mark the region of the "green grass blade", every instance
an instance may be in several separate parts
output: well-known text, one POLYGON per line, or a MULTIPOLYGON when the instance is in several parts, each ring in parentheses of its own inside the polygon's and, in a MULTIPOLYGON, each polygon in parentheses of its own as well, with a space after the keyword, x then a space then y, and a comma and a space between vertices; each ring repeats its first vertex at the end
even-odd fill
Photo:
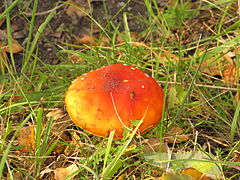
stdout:
POLYGON ((30 56, 31 55, 29 50, 30 50, 31 41, 34 28, 35 17, 36 15, 38 4, 38 0, 34 0, 33 5, 33 9, 31 15, 31 19, 29 28, 29 32, 28 34, 26 46, 25 50, 26 50, 25 58, 24 62, 28 62, 30 60, 28 59, 30 56))
POLYGON ((17 129, 13 135, 9 143, 3 153, 0 163, 0 179, 2 176, 3 170, 5 166, 5 165, 8 155, 9 152, 11 147, 12 147, 12 144, 15 139, 17 135, 17 134, 22 127, 27 123, 32 116, 32 114, 29 114, 25 120, 20 123, 17 129))
POLYGON ((43 124, 42 120, 43 116, 42 118, 43 109, 41 108, 39 108, 37 113, 36 126, 36 143, 35 141, 36 145, 36 155, 39 156, 40 152, 41 143, 41 139, 42 125, 43 124))
POLYGON ((11 4, 11 5, 7 7, 7 9, 1 14, 0 15, 0 20, 10 11, 15 7, 20 0, 16 0, 12 3, 11 4))
POLYGON ((110 153, 112 143, 115 132, 116 131, 111 131, 109 137, 107 145, 105 154, 104 158, 103 171, 105 169, 108 157, 110 153))
POLYGON ((30 48, 26 58, 24 64, 22 68, 22 72, 24 71, 29 62, 31 56, 36 47, 37 43, 37 42, 43 33, 46 27, 49 23, 51 19, 55 16, 56 12, 57 11, 52 11, 47 17, 45 21, 41 24, 37 31, 36 35, 35 35, 30 48))
POLYGON ((131 133, 129 137, 118 151, 116 154, 115 158, 111 161, 109 165, 105 168, 102 174, 102 177, 105 178, 109 178, 114 174, 116 169, 118 169, 115 167, 118 167, 120 159, 120 158, 123 154, 126 149, 132 140, 133 138, 140 126, 143 122, 143 120, 140 120, 138 123, 138 124, 134 129, 132 133, 131 133))
POLYGON ((239 117, 240 105, 240 101, 239 101, 234 114, 233 121, 231 127, 230 138, 231 142, 233 142, 235 134, 238 128, 240 118, 239 117))

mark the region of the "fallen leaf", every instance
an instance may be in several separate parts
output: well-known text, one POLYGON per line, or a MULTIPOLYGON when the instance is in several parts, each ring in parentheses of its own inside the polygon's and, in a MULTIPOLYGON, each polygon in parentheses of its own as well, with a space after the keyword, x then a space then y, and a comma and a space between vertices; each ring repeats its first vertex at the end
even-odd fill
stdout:
POLYGON ((24 127, 19 130, 18 135, 18 141, 19 145, 24 145, 24 146, 21 150, 24 152, 29 152, 31 150, 35 149, 35 135, 34 126, 26 126, 28 127, 24 127))
POLYGON ((227 83, 236 83, 237 79, 237 74, 239 74, 240 73, 240 69, 237 69, 233 59, 234 58, 239 54, 239 50, 240 48, 237 48, 237 49, 227 53, 222 57, 220 58, 214 56, 210 57, 201 64, 200 69, 201 72, 208 74, 212 76, 222 76, 223 81, 227 83))
POLYGON ((185 132, 179 127, 174 127, 172 128, 167 132, 165 137, 163 138, 165 142, 172 143, 178 143, 186 141, 190 139, 188 135, 182 134, 185 132))
POLYGON ((53 109, 47 113, 46 117, 49 119, 50 117, 54 117, 54 120, 57 120, 65 116, 66 115, 66 111, 65 113, 64 110, 60 108, 55 108, 53 109))
MULTIPOLYGON (((10 52, 10 48, 8 44, 6 44, 8 36, 7 35, 3 30, 0 30, 0 35, 1 39, 0 37, 1 40, 4 39, 2 40, 4 41, 0 41, 0 49, 5 52, 10 52)), ((22 51, 23 49, 20 45, 17 40, 13 39, 12 40, 12 53, 17 53, 22 51)))
MULTIPOLYGON (((65 178, 73 173, 78 170, 78 166, 75 164, 73 164, 65 168, 57 168, 54 170, 55 180, 64 180, 65 178)), ((71 179, 76 175, 74 175, 69 179, 71 179)))
POLYGON ((52 117, 54 118, 54 122, 52 128, 52 132, 55 136, 60 137, 61 137, 61 134, 65 131, 67 127, 71 125, 73 123, 69 116, 67 115, 66 111, 62 110, 64 109, 59 108, 55 108, 53 109, 47 113, 46 117, 48 118, 46 119, 50 119, 52 117))
MULTIPOLYGON (((232 157, 231 162, 240 162, 240 149, 236 150, 235 150, 233 155, 233 159, 232 157)), ((234 168, 238 170, 240 170, 240 165, 227 165, 234 168)))
POLYGON ((77 37, 75 41, 76 44, 84 44, 88 45, 89 44, 96 45, 94 41, 95 39, 95 37, 91 35, 87 34, 83 34, 83 36, 81 37, 77 37))
POLYGON ((227 66, 226 69, 225 68, 222 72, 223 80, 228 83, 235 83, 237 78, 236 77, 236 68, 234 64, 231 64, 227 66))
MULTIPOLYGON (((64 110, 60 108, 55 108, 50 111, 49 111, 46 116, 48 120, 49 119, 52 117, 54 118, 54 122, 52 128, 51 133, 52 138, 63 141, 69 143, 71 140, 71 138, 68 134, 66 130, 66 128, 72 124, 72 120, 70 118, 64 110)), ((66 150, 69 147, 65 144, 60 143, 59 145, 54 148, 53 153, 54 155, 60 154, 66 150)))
MULTIPOLYGON (((21 95, 17 96, 19 95, 15 96, 12 96, 11 98, 12 102, 17 102, 23 98, 23 96, 21 95)), ((28 90, 28 93, 32 93, 34 91, 32 90, 28 90)), ((18 93, 20 92, 19 90, 18 93)))
POLYGON ((124 174, 120 176, 119 177, 117 180, 125 180, 127 176, 126 172, 125 174, 124 174))
POLYGON ((1 49, 0 47, 0 73, 4 68, 5 70, 6 65, 3 65, 8 62, 8 58, 6 52, 2 50, 1 49))
POLYGON ((159 178, 156 179, 159 180, 195 180, 193 178, 185 174, 179 174, 175 173, 177 174, 171 173, 165 173, 159 178))
POLYGON ((49 173, 53 172, 53 170, 48 168, 45 169, 40 172, 40 179, 42 179, 44 175, 49 173))
POLYGON ((68 0, 67 3, 72 4, 71 6, 70 4, 66 10, 66 14, 71 17, 75 15, 75 14, 80 18, 86 16, 87 16, 88 13, 90 13, 90 9, 88 5, 88 2, 85 0, 68 0), (73 4, 75 6, 72 6, 73 4))
POLYGON ((170 62, 174 64, 177 64, 179 60, 179 57, 178 57, 172 53, 164 49, 161 49, 161 52, 159 53, 159 57, 161 60, 161 62, 165 62, 166 63, 170 62))
POLYGON ((160 139, 158 138, 151 137, 149 138, 148 138, 146 142, 143 150, 145 153, 152 152, 168 152, 170 151, 168 145, 168 143, 162 141, 160 145, 160 139))
POLYGON ((239 91, 235 94, 234 99, 234 104, 237 105, 240 100, 240 91, 239 91))
POLYGON ((78 56, 73 54, 69 54, 68 57, 68 58, 73 64, 85 62, 86 60, 81 57, 78 56))
POLYGON ((201 172, 193 168, 187 168, 183 170, 182 173, 183 174, 191 176, 194 180, 214 180, 211 178, 206 176, 201 172))

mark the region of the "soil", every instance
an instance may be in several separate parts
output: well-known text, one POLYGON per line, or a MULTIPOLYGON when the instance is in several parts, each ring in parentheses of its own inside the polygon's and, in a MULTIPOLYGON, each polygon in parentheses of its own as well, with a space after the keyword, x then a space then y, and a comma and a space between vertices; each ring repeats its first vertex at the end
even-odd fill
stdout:
MULTIPOLYGON (((65 4, 60 4, 60 0, 39 0, 37 12, 34 27, 35 34, 38 28, 45 20, 47 16, 52 10, 56 9, 57 13, 55 17, 51 21, 38 43, 39 58, 46 63, 52 64, 56 64, 60 61, 57 55, 58 49, 56 45, 62 42, 74 43, 74 38, 83 36, 85 34, 90 34, 92 23, 88 16, 79 16, 75 13, 71 13, 70 16, 66 14, 67 9, 69 6, 65 4)), ((125 7, 126 1, 117 1, 109 0, 104 3, 100 0, 91 0, 91 11, 93 18, 104 28, 109 25, 107 23, 108 19, 112 19, 112 21, 116 26, 120 25, 120 31, 123 30, 123 21, 122 23, 123 12, 127 12, 131 14, 130 18, 128 19, 128 23, 130 31, 139 32, 143 30, 146 26, 142 19, 147 17, 147 11, 142 1, 130 1, 125 7), (124 10, 117 14, 117 12, 124 6, 124 10), (107 12, 103 9, 107 8, 107 12)), ((12 11, 11 15, 14 14, 11 19, 11 23, 13 30, 13 38, 19 42, 22 46, 26 45, 29 29, 29 23, 31 19, 31 13, 34 5, 26 0, 24 0, 18 4, 12 11)), ((76 0, 77 5, 84 9, 89 10, 88 1, 84 0, 76 0)), ((21 53, 15 55, 16 65, 21 64, 22 55, 21 53)), ((99 33, 99 29, 95 24, 93 32, 95 34, 99 33)), ((0 28, 5 30, 6 26, 6 22, 3 22, 0 28)), ((0 1, 0 7, 4 7, 4 2, 0 1)), ((0 12, 4 12, 4 8, 1 8, 0 12)))
MULTIPOLYGON (((38 42, 38 57, 46 63, 53 64, 60 63, 61 59, 57 54, 59 50, 58 45, 64 46, 61 42, 73 43, 74 45, 76 39, 86 34, 93 34, 97 35, 100 31, 100 28, 85 15, 80 16, 75 12, 68 12, 69 5, 60 3, 60 0, 39 0, 38 5, 37 13, 34 26, 34 32, 35 34, 39 26, 43 23, 50 12, 56 10, 57 13, 50 22, 41 38, 38 42)), ((112 28, 106 23, 111 19, 113 24, 117 27, 118 25, 120 31, 124 30, 123 13, 128 13, 128 25, 131 32, 141 32, 147 28, 147 24, 144 22, 147 18, 148 14, 146 7, 143 1, 137 0, 128 1, 126 0, 121 0, 117 1, 111 0, 104 1, 100 0, 90 0, 91 5, 89 9, 88 0, 73 0, 67 2, 74 3, 83 9, 87 12, 91 13, 93 18, 103 27, 106 32, 111 32, 112 28)), ((27 41, 29 30, 29 23, 31 19, 31 13, 33 8, 33 4, 27 0, 22 0, 11 12, 11 22, 13 34, 13 38, 19 42, 21 46, 25 46, 27 41)), ((198 40, 201 33, 201 38, 207 37, 212 35, 211 28, 214 24, 214 18, 210 13, 212 12, 200 11, 196 17, 186 22, 187 30, 182 34, 183 42, 188 43, 198 40)), ((16 65, 19 67, 24 53, 18 53, 13 56, 15 56, 16 65)), ((159 0, 158 4, 160 8, 164 8, 168 2, 167 0, 159 0)), ((5 30, 6 28, 6 23, 4 20, 0 25, 0 29, 5 30)), ((4 6, 4 2, 0 1, 0 8, 4 6)), ((198 7, 198 2, 191 1, 198 7)), ((4 12, 4 7, 0 11, 0 12, 4 12)))

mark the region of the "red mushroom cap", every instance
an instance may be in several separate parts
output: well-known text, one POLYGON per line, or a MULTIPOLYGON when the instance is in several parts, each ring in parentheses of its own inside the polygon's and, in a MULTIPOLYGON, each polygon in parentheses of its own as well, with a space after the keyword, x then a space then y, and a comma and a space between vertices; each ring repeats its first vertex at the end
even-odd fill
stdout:
POLYGON ((161 119, 162 114, 164 94, 162 89, 154 79, 144 72, 134 67, 127 65, 115 64, 117 65, 109 65, 82 75, 77 78, 67 90, 65 100, 66 108, 71 118, 78 126, 95 135, 104 136, 114 130, 115 130, 114 138, 119 138, 123 137, 124 126, 129 128, 132 120, 139 120, 143 119, 143 122, 138 130, 141 134, 146 132, 156 126, 161 119))

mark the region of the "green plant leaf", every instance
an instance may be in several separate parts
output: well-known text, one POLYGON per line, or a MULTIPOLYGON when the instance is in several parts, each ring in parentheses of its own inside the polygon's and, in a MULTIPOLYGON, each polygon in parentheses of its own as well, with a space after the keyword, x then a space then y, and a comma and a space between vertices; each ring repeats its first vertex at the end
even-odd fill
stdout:
POLYGON ((193 168, 197 170, 210 177, 214 177, 216 178, 221 177, 220 164, 216 164, 214 161, 215 157, 211 154, 205 152, 199 151, 190 151, 186 152, 179 152, 170 154, 168 153, 146 153, 143 155, 146 160, 150 163, 154 165, 162 168, 167 170, 180 171, 187 168, 193 168))

